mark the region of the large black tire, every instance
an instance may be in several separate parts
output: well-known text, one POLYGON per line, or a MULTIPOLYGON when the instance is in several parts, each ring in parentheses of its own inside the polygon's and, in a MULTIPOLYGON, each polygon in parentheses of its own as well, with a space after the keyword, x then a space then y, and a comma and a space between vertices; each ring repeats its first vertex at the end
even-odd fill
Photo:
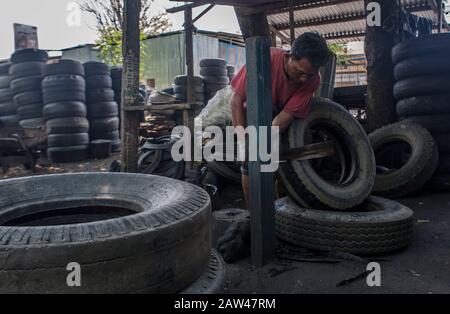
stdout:
POLYGON ((432 115, 422 116, 410 117, 404 121, 413 121, 421 125, 430 131, 430 133, 434 135, 437 134, 446 134, 450 133, 450 114, 443 114, 439 115, 432 115))
POLYGON ((123 67, 113 66, 110 71, 113 81, 117 81, 117 80, 121 81, 122 79, 123 71, 123 67))
POLYGON ((90 122, 90 128, 91 134, 94 134, 98 132, 106 132, 111 131, 118 130, 119 126, 119 118, 117 117, 108 117, 110 118, 105 118, 91 119, 90 122))
POLYGON ((61 163, 78 162, 86 160, 88 157, 89 149, 89 145, 80 145, 78 146, 52 147, 47 148, 47 155, 50 161, 54 163, 61 163))
POLYGON ((40 103, 43 101, 43 96, 41 91, 30 91, 32 92, 19 93, 21 94, 14 95, 13 100, 14 102, 17 107, 25 105, 40 103))
POLYGON ((200 67, 218 67, 225 68, 225 70, 227 66, 227 62, 223 59, 213 58, 209 58, 207 59, 202 59, 200 62, 200 67))
MULTIPOLYGON (((175 77, 174 82, 175 85, 182 86, 186 86, 187 84, 187 76, 183 75, 175 77)), ((203 79, 200 77, 194 77, 194 85, 197 86, 202 86, 203 84, 203 79)))
POLYGON ((27 77, 15 79, 16 80, 11 81, 11 89, 14 95, 16 95, 20 93, 31 91, 39 91, 41 90, 42 78, 41 76, 34 76, 30 77, 27 77))
POLYGON ((450 89, 450 81, 448 75, 442 75, 438 76, 425 76, 408 78, 397 82, 394 86, 394 97, 398 100, 413 97, 427 95, 443 94, 447 94, 450 89))
POLYGON ((71 134, 51 134, 49 135, 47 140, 48 144, 48 147, 57 147, 78 146, 89 145, 89 134, 87 133, 73 133, 71 134))
POLYGON ((431 135, 426 129, 415 123, 407 122, 401 122, 381 128, 368 136, 370 140, 377 160, 377 165, 389 170, 390 171, 377 173, 372 194, 390 198, 400 198, 411 194, 421 189, 432 176, 437 167, 439 159, 439 154, 438 149, 431 135), (404 149, 398 144, 408 146, 408 153, 401 151, 395 151, 395 148, 404 149), (392 159, 399 163, 391 168, 392 159), (381 156, 385 153, 388 153, 387 160, 382 160, 387 156, 381 156), (400 162, 405 156, 406 163, 400 162), (396 146, 392 151, 391 148, 395 145, 396 146), (385 166, 384 162, 388 162, 385 166))
POLYGON ((3 89, 10 88, 10 84, 11 80, 10 76, 0 76, 0 89, 3 89))
POLYGON ((85 72, 85 76, 88 77, 95 75, 110 75, 110 69, 108 65, 104 63, 100 62, 90 61, 83 64, 85 72))
POLYGON ((211 213, 208 194, 202 189, 184 182, 148 175, 113 173, 85 173, 45 176, 8 180, 0 183, 0 198, 9 206, 0 210, 0 249, 4 254, 0 259, 3 268, 0 274, 0 293, 178 293, 197 280, 207 268, 211 253, 210 234, 211 213), (82 270, 82 286, 75 288, 69 287, 66 282, 68 263, 77 262, 82 270), (45 204, 47 218, 39 221, 43 215, 34 215, 43 209, 39 204, 45 204), (24 204, 28 204, 25 218, 23 213, 24 204), (18 227, 28 222, 30 227, 18 227))
POLYGON ((18 115, 10 115, 6 116, 0 116, 0 126, 8 127, 17 126, 19 123, 19 119, 18 115))
POLYGON ((76 89, 70 88, 68 85, 67 89, 44 89, 43 100, 44 104, 48 104, 60 102, 79 102, 86 103, 86 93, 84 88, 76 89))
POLYGON ((0 76, 5 76, 9 75, 9 71, 11 66, 11 63, 9 62, 2 62, 4 63, 0 63, 0 76))
POLYGON ((42 50, 30 48, 26 48, 28 49, 23 49, 15 51, 12 55, 11 58, 11 62, 13 65, 26 62, 47 62, 47 61, 49 57, 47 52, 42 50))
POLYGON ((441 34, 435 34, 427 36, 423 36, 403 41, 399 44, 394 47, 392 51, 392 56, 394 63, 398 63, 402 60, 409 58, 414 57, 425 55, 436 54, 442 54, 450 52, 450 33, 443 33, 441 34))
POLYGON ((58 134, 79 133, 85 133, 89 132, 89 123, 87 119, 82 117, 70 117, 68 118, 60 118, 56 119, 48 120, 45 125, 49 134, 58 134))
POLYGON ((79 75, 65 74, 55 75, 47 76, 43 79, 42 84, 42 88, 46 91, 71 90, 85 90, 86 84, 84 77, 79 75))
POLYGON ((442 94, 440 95, 420 96, 403 99, 397 102, 397 112, 399 117, 405 117, 420 116, 429 115, 450 114, 450 94, 442 94))
POLYGON ((200 75, 203 76, 226 76, 228 75, 228 72, 226 68, 222 67, 202 67, 200 71, 200 75))
POLYGON ((228 85, 230 82, 228 77, 226 76, 206 76, 204 77, 205 83, 205 85, 208 86, 212 84, 215 85, 228 85))
POLYGON ((5 116, 12 115, 16 114, 16 108, 15 104, 11 101, 8 102, 0 103, 0 116, 5 116))
POLYGON ((114 97, 115 95, 113 90, 109 88, 105 89, 88 89, 86 92, 86 98, 88 106, 93 103, 102 102, 107 102, 114 101, 114 97))
POLYGON ((107 75, 93 75, 86 78, 86 85, 88 89, 101 88, 112 88, 112 80, 109 74, 107 75))
POLYGON ((46 64, 42 62, 38 62, 34 61, 35 62, 27 62, 18 64, 11 66, 10 71, 11 80, 13 80, 19 78, 34 76, 42 76, 44 72, 46 65, 46 64))
POLYGON ((118 105, 117 103, 113 101, 114 102, 101 102, 93 104, 91 104, 88 108, 88 117, 91 119, 101 118, 114 117, 118 117, 119 113, 118 105))
POLYGON ((309 136, 311 130, 323 137, 311 141, 318 142, 331 139, 335 141, 336 157, 332 157, 313 161, 293 161, 281 164, 278 171, 279 181, 283 184, 288 195, 301 206, 307 208, 346 210, 362 203, 370 194, 374 185, 376 170, 375 157, 368 138, 363 128, 347 110, 338 104, 324 98, 314 98, 311 103, 311 110, 307 118, 303 120, 295 120, 285 136, 282 136, 282 151, 291 148, 301 147, 310 143, 309 136), (331 163, 337 158, 341 165, 335 174, 336 169, 330 169, 330 174, 324 172, 331 163))
POLYGON ((9 102, 12 98, 13 100, 13 93, 10 88, 6 88, 4 89, 0 89, 0 103, 7 102, 9 102))
POLYGON ((58 118, 71 117, 87 117, 87 110, 85 104, 81 102, 60 102, 58 103, 52 103, 48 104, 43 107, 43 117, 47 120, 58 118))
POLYGON ((44 70, 44 76, 49 76, 65 74, 69 74, 83 76, 85 75, 84 68, 83 66, 80 62, 73 60, 62 59, 47 65, 46 66, 44 70))
POLYGON ((120 140, 120 134, 119 130, 115 130, 113 131, 101 132, 97 132, 91 135, 91 140, 108 140, 115 141, 120 140))
POLYGON ((397 202, 377 197, 371 197, 358 208, 349 212, 335 212, 301 208, 288 198, 276 201, 276 231, 279 238, 289 243, 314 250, 350 253, 360 255, 371 255, 387 253, 399 250, 409 245, 413 236, 413 211, 397 202))
POLYGON ((395 66, 394 73, 395 77, 397 81, 411 77, 431 75, 447 74, 450 70, 450 53, 445 54, 439 53, 438 54, 422 56, 407 59, 402 61, 395 66))
POLYGON ((40 117, 36 118, 21 120, 20 119, 19 124, 22 128, 29 129, 34 129, 43 127, 45 124, 44 120, 40 117))
POLYGON ((214 161, 208 163, 208 170, 226 179, 239 184, 242 183, 242 176, 241 172, 237 171, 234 169, 230 167, 230 163, 228 162, 220 162, 214 161))
POLYGON ((43 116, 42 109, 42 104, 32 104, 30 105, 22 106, 17 108, 17 113, 20 119, 21 120, 25 120, 39 118, 43 116))

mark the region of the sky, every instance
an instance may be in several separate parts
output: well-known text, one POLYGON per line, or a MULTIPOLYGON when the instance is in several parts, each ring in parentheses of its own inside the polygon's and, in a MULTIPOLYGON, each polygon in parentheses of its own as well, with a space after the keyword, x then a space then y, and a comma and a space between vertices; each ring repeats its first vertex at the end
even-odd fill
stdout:
MULTIPOLYGON (((42 49, 54 49, 56 50, 94 42, 97 35, 95 29, 95 19, 86 13, 82 13, 80 26, 68 26, 67 19, 70 12, 66 9, 70 3, 77 2, 77 0, 10 0, 2 2, 2 8, 0 11, 0 59, 7 59, 14 50, 14 42, 13 23, 19 23, 36 26, 38 30, 39 47, 42 49)), ((217 6, 195 24, 198 29, 235 33, 239 32, 239 26, 233 8, 224 6, 217 6)), ((183 4, 182 2, 174 2, 166 0, 156 0, 152 6, 156 14, 164 11, 168 8, 183 4)), ((172 30, 176 30, 181 29, 184 22, 184 17, 182 13, 168 15, 173 24, 172 30)), ((195 17, 202 9, 202 8, 196 8, 193 13, 195 17)))

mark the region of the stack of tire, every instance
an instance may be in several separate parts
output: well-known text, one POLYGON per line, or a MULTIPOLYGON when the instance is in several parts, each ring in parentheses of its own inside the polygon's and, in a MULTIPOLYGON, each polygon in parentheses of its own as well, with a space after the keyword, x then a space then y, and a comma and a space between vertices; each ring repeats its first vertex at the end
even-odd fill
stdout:
POLYGON ((12 93, 10 89, 10 81, 9 70, 12 65, 8 62, 0 64, 0 129, 2 126, 7 127, 11 127, 18 126, 18 118, 16 108, 13 101, 13 97, 12 93))
POLYGON ((328 157, 310 160, 291 160, 280 164, 277 177, 289 197, 276 202, 276 229, 278 237, 286 242, 309 249, 365 255, 378 254, 395 251, 405 247, 411 242, 413 231, 413 212, 408 208, 394 201, 370 196, 375 183, 376 169, 375 157, 369 140, 363 128, 349 112, 340 105, 324 98, 313 98, 311 105, 311 111, 306 119, 295 120, 281 141, 281 152, 309 144, 333 140, 334 154, 328 157))
POLYGON ((229 79, 230 83, 232 81, 235 75, 235 68, 236 67, 228 65, 230 66, 227 66, 227 75, 229 79))
POLYGON ((206 103, 215 96, 216 93, 228 85, 230 81, 227 67, 227 63, 225 60, 221 59, 210 58, 201 60, 200 65, 201 68, 200 73, 204 80, 205 84, 205 103, 206 103))
POLYGON ((84 73, 84 69, 81 63, 71 60, 59 60, 58 62, 46 65, 44 72, 44 78, 42 84, 43 99, 44 101, 43 114, 46 124, 48 135, 47 143, 48 143, 47 155, 50 161, 55 162, 73 162, 82 161, 88 158, 89 146, 89 124, 86 118, 87 110, 85 105, 86 97, 84 73))
POLYGON ((450 134, 450 33, 443 33, 420 37, 404 41, 393 48, 392 56, 395 67, 394 73, 396 80, 394 88, 394 96, 397 101, 397 112, 401 120, 412 120, 427 128, 437 143, 439 151, 439 165, 434 177, 430 181, 429 186, 434 189, 448 191, 450 190, 450 143, 448 139, 450 134))
POLYGON ((113 88, 110 69, 108 65, 100 62, 88 62, 84 64, 86 80, 86 101, 90 130, 90 141, 103 140, 110 140, 112 143, 112 151, 117 152, 121 150, 121 145, 119 127, 120 126, 118 105, 115 100, 115 94, 113 88))
MULTIPOLYGON (((180 101, 187 102, 187 76, 183 75, 181 76, 177 76, 174 80, 174 93, 175 99, 180 101)), ((194 85, 192 88, 194 97, 194 102, 204 104, 205 102, 204 96, 203 81, 201 77, 194 77, 193 81, 194 85)))
POLYGON ((26 128, 33 128, 42 126, 44 122, 42 116, 43 101, 42 96, 42 87, 41 89, 44 68, 48 59, 48 55, 46 51, 35 49, 23 49, 12 53, 11 60, 12 65, 10 69, 11 82, 10 84, 11 90, 14 96, 14 102, 16 106, 20 126, 26 128))

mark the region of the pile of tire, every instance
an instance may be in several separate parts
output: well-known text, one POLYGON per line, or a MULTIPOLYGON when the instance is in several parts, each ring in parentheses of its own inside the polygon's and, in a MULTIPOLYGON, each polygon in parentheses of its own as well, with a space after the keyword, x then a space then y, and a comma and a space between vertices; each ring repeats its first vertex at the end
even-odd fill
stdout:
POLYGON ((177 162, 173 160, 171 153, 172 148, 175 143, 181 139, 179 137, 170 135, 157 138, 157 139, 147 141, 139 150, 138 167, 140 173, 157 175, 174 179, 181 180, 185 177, 185 162, 177 162))
POLYGON ((201 69, 200 74, 203 78, 205 85, 204 89, 205 91, 205 103, 212 99, 218 91, 229 85, 230 81, 228 75, 227 62, 222 59, 213 59, 205 59, 201 60, 200 65, 201 69))
MULTIPOLYGON (((187 102, 187 76, 183 75, 181 76, 177 76, 174 80, 174 93, 175 99, 180 101, 187 102)), ((205 102, 204 96, 203 81, 201 77, 194 77, 194 84, 193 88, 194 102, 197 103, 204 104, 205 102)))
POLYGON ((233 66, 228 65, 227 68, 227 75, 229 79, 230 83, 232 81, 235 75, 235 67, 233 66))
POLYGON ((280 164, 277 177, 289 197, 277 203, 276 210, 276 231, 279 238, 286 242, 306 248, 323 251, 338 251, 347 253, 368 255, 385 253, 400 249, 408 245, 412 239, 413 217, 412 211, 398 203, 383 198, 369 197, 375 184, 376 170, 375 156, 368 137, 362 127, 350 113, 340 105, 324 98, 313 98, 310 113, 306 119, 294 120, 285 137, 281 138, 281 151, 304 146, 308 144, 330 141, 334 143, 334 155, 324 158, 309 160, 292 160, 280 164))
POLYGON ((3 126, 7 127, 11 127, 18 126, 19 119, 18 118, 16 107, 13 101, 13 96, 10 87, 10 80, 9 71, 12 63, 7 62, 0 64, 0 128, 3 126))
POLYGON ((42 126, 44 123, 42 112, 43 105, 42 90, 42 81, 44 68, 48 59, 48 55, 46 51, 35 49, 23 49, 12 53, 11 60, 12 65, 10 69, 10 73, 11 81, 10 85, 17 111, 20 126, 26 128, 33 128, 42 126))
POLYGON ((84 77, 84 69, 81 63, 71 60, 59 60, 58 62, 49 64, 44 68, 44 78, 42 82, 42 90, 44 103, 43 114, 48 134, 47 142, 48 144, 47 155, 50 161, 55 162, 73 162, 82 161, 88 158, 89 146, 89 124, 86 118, 87 112, 85 103, 86 99, 86 85, 84 77))
POLYGON ((86 80, 86 103, 88 114, 88 118, 90 126, 90 141, 101 140, 110 140, 112 143, 112 152, 119 152, 121 149, 121 145, 119 127, 120 126, 118 105, 115 100, 115 94, 113 88, 111 74, 109 66, 100 62, 88 62, 84 64, 86 80))
POLYGON ((396 81, 394 88, 394 96, 397 101, 397 113, 401 120, 409 120, 417 122, 428 130, 434 138, 439 148, 439 166, 429 185, 434 189, 445 190, 450 190, 450 145, 448 139, 450 135, 450 73, 450 33, 441 33, 415 38, 404 41, 394 47, 392 53, 392 58, 395 65, 394 73, 396 81))

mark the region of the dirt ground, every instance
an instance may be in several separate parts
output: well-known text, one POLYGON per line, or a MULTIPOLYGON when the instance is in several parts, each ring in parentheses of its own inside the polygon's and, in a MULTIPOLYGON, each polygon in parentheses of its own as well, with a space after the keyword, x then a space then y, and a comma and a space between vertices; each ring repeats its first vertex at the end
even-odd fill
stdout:
MULTIPOLYGON (((393 254, 360 260, 345 260, 333 258, 320 258, 314 262, 300 262, 278 258, 268 265, 260 269, 253 268, 249 257, 235 264, 227 265, 226 287, 224 292, 233 294, 272 293, 302 294, 319 293, 347 294, 358 293, 419 293, 423 294, 440 293, 450 293, 450 194, 423 194, 413 198, 399 201, 415 211, 414 239, 409 248, 393 254), (381 287, 371 288, 367 286, 365 276, 343 286, 336 286, 343 281, 363 274, 369 261, 375 261, 381 264, 381 287)), ((92 160, 80 163, 62 164, 51 164, 46 160, 41 160, 34 174, 19 167, 12 168, 7 174, 0 174, 0 179, 37 175, 63 173, 86 172, 106 172, 114 159, 119 159, 121 154, 116 154, 105 160, 92 160)), ((229 184, 222 187, 221 192, 222 208, 238 208, 243 206, 243 197, 239 186, 235 184, 229 184)))

